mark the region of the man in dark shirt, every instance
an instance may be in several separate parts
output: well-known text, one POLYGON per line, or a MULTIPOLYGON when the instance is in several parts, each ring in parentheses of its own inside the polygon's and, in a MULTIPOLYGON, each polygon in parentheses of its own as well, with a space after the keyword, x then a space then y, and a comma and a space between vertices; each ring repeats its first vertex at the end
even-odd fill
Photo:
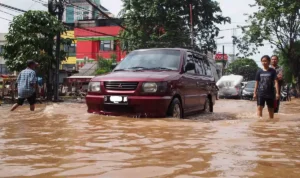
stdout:
POLYGON ((257 111, 258 117, 262 118, 262 111, 265 105, 265 103, 267 103, 269 114, 269 116, 272 120, 274 117, 274 103, 275 99, 279 99, 279 95, 278 82, 277 77, 276 70, 269 67, 271 60, 272 59, 268 56, 266 55, 261 58, 262 66, 263 64, 263 69, 259 69, 257 72, 256 77, 256 81, 253 98, 256 99, 257 97, 257 104, 258 106, 257 111), (276 90, 276 94, 275 96, 274 86, 275 85, 276 90), (257 94, 258 91, 258 96, 257 94))
MULTIPOLYGON (((280 95, 283 85, 284 87, 283 72, 283 68, 279 66, 278 65, 279 57, 277 55, 273 55, 271 58, 271 68, 275 69, 276 71, 278 81, 279 93, 280 95)), ((275 106, 274 111, 276 113, 278 113, 279 109, 280 101, 280 99, 279 99, 274 102, 275 106)))

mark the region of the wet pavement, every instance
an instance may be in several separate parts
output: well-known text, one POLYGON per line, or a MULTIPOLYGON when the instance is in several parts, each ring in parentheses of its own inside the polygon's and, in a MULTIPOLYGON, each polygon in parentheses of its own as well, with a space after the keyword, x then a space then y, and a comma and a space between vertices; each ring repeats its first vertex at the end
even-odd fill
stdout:
MULTIPOLYGON (((26 105, 13 113, 9 112, 9 106, 0 106, 0 177, 69 177, 138 178, 163 177, 178 178, 207 177, 229 178, 234 177, 273 177, 300 177, 300 100, 295 100, 289 103, 283 103, 279 114, 272 121, 266 118, 262 120, 256 119, 255 102, 238 100, 218 100, 214 114, 199 114, 184 120, 172 119, 146 119, 109 117, 87 114, 85 105, 70 103, 38 105, 36 112, 29 112, 26 105)), ((263 115, 267 117, 266 110, 263 115)))

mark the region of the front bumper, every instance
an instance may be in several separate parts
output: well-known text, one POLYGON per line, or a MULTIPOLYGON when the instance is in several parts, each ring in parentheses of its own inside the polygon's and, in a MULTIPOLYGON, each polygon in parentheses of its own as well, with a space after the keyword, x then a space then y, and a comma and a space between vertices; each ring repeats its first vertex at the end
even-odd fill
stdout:
POLYGON ((126 105, 110 104, 104 104, 104 95, 87 95, 86 98, 86 102, 88 109, 88 113, 94 113, 104 115, 108 115, 119 116, 123 115, 127 116, 144 117, 165 117, 167 113, 168 108, 172 98, 171 96, 128 96, 128 104, 126 105))

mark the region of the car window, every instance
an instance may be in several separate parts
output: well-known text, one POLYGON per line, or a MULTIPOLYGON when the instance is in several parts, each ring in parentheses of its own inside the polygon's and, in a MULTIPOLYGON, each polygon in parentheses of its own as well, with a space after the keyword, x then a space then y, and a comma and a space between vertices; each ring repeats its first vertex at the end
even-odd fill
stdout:
POLYGON ((195 63, 196 73, 199 75, 205 75, 205 69, 202 57, 195 55, 194 54, 195 63))
POLYGON ((212 76, 212 71, 210 66, 206 58, 202 56, 195 54, 194 56, 196 67, 196 72, 199 76, 200 75, 212 76))
POLYGON ((210 66, 207 60, 205 58, 203 61, 206 73, 207 76, 212 76, 212 71, 210 66))
POLYGON ((254 88, 255 86, 255 82, 248 82, 245 87, 248 88, 254 88))
MULTIPOLYGON (((195 63, 193 57, 192 53, 188 52, 187 54, 186 63, 195 63)), ((190 71, 186 71, 186 73, 193 74, 197 73, 194 71, 196 70, 188 70, 190 71)))

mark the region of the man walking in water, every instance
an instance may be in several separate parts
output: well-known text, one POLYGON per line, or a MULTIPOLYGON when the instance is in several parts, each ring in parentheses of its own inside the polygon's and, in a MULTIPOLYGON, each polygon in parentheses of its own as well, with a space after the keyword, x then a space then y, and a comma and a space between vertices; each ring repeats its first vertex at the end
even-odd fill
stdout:
MULTIPOLYGON (((276 71, 279 88, 279 95, 281 92, 283 84, 284 86, 283 73, 283 68, 278 66, 279 57, 277 55, 273 55, 271 58, 271 68, 275 69, 276 71)), ((274 113, 278 113, 279 109, 280 102, 280 98, 278 99, 274 102, 274 113)))
POLYGON ((30 110, 33 111, 35 110, 36 96, 36 89, 35 91, 37 81, 36 74, 36 73, 34 70, 38 64, 32 60, 28 60, 27 63, 27 68, 20 73, 17 79, 18 96, 18 100, 16 104, 14 104, 11 110, 12 111, 13 111, 20 106, 22 106, 26 98, 30 105, 30 110))
POLYGON ((262 112, 265 105, 265 103, 267 103, 269 114, 269 118, 272 119, 274 118, 274 104, 275 98, 275 96, 278 101, 279 97, 278 83, 275 69, 268 67, 270 66, 271 58, 266 55, 261 58, 262 66, 263 64, 263 69, 259 69, 257 72, 256 76, 256 80, 253 99, 254 98, 255 100, 257 97, 257 113, 258 117, 262 118, 262 112), (275 84, 276 90, 276 97, 275 95, 274 86, 275 84))

